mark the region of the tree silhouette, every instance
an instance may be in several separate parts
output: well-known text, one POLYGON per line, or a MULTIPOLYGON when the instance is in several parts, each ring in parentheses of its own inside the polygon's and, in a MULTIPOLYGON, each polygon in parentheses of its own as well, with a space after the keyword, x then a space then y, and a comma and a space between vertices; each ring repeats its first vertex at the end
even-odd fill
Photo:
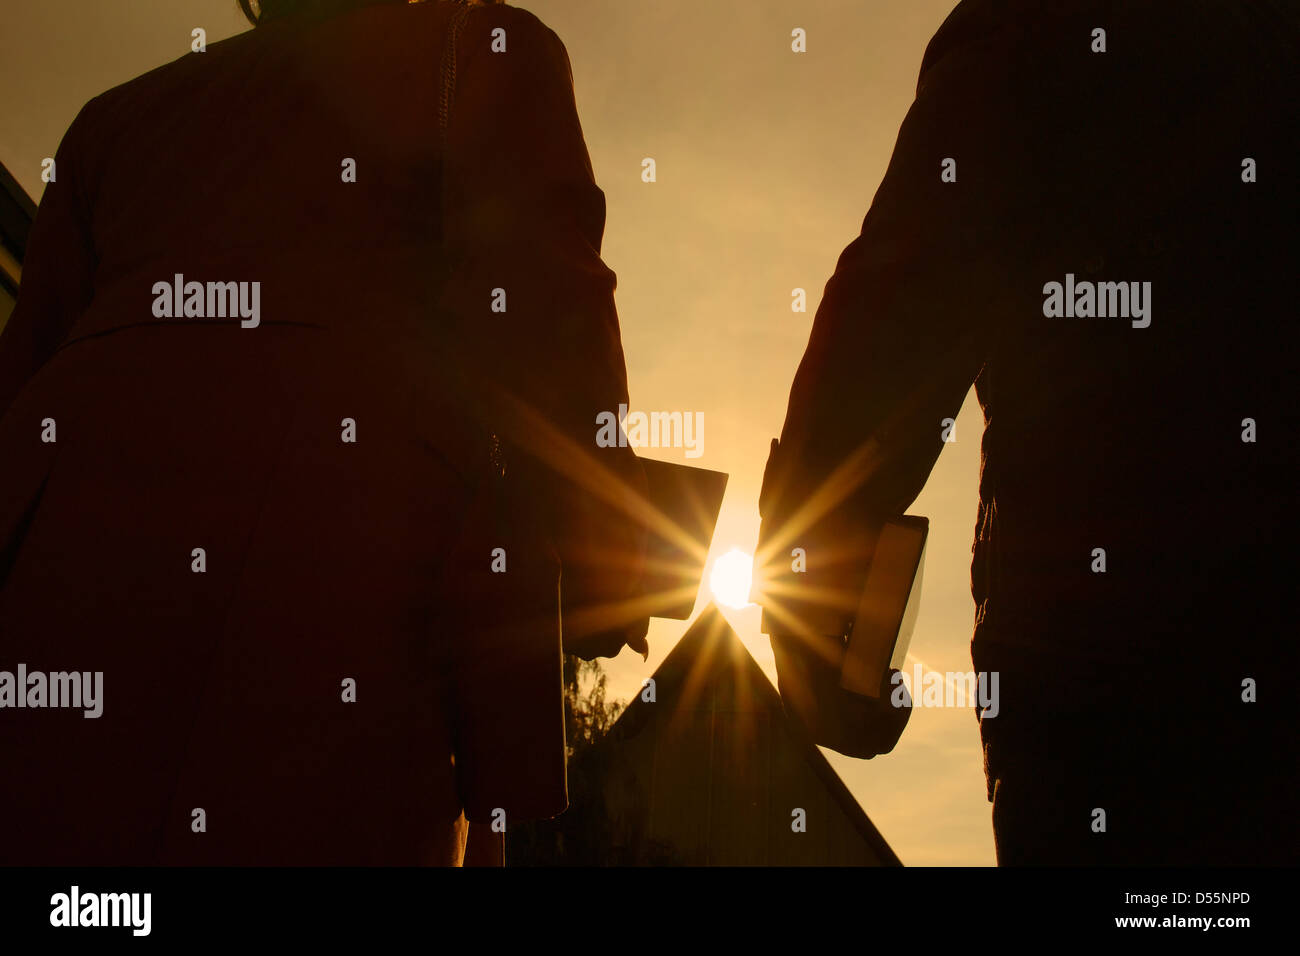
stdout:
POLYGON ((563 670, 565 718, 568 754, 569 809, 555 819, 512 825, 506 840, 506 861, 508 866, 585 866, 678 865, 682 862, 670 846, 645 837, 639 808, 639 787, 612 732, 626 705, 622 700, 607 700, 606 676, 600 663, 566 655, 563 670), (617 807, 606 805, 611 798, 617 807))
POLYGON ((565 654, 563 669, 566 741, 568 756, 571 760, 600 741, 611 729, 626 704, 620 700, 608 701, 606 695, 607 679, 599 660, 587 661, 573 655, 565 654))
POLYGON ((610 731, 624 707, 624 702, 607 700, 607 679, 599 660, 587 661, 567 653, 563 659, 564 714, 568 765, 569 809, 555 819, 512 825, 506 842, 506 861, 509 866, 546 865, 581 865, 602 862, 592 858, 592 849, 607 845, 607 822, 599 792, 602 764, 596 746, 610 731))

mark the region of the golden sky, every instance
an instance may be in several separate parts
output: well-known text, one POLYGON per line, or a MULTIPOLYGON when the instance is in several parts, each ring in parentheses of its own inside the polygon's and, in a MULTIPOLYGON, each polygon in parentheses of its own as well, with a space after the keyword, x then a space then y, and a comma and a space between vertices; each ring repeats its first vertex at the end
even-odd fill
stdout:
MULTIPOLYGON (((578 104, 598 183, 607 194, 606 263, 619 275, 618 298, 633 410, 678 410, 704 413, 703 456, 688 460, 680 450, 653 450, 652 455, 731 474, 712 554, 755 547, 758 527, 757 496, 769 441, 780 432, 790 384, 823 289, 842 248, 857 234, 911 100, 925 44, 956 2, 949 0, 520 0, 563 38, 572 60, 578 104), (808 313, 790 311, 794 287, 807 289, 808 313), (807 53, 791 53, 791 30, 807 32, 807 53), (641 182, 641 162, 656 159, 657 183, 641 182)), ((79 0, 10 4, 0 42, 0 82, 7 93, 6 119, 0 131, 0 160, 35 199, 41 194, 40 169, 82 104, 97 93, 188 52, 192 28, 203 25, 211 42, 248 28, 233 0, 134 0, 128 5, 79 0)), ((975 717, 964 708, 918 708, 894 753, 867 762, 827 755, 904 863, 990 865, 995 861, 975 717)), ((911 654, 939 671, 967 671, 974 609, 968 588, 982 419, 972 391, 958 419, 956 434, 911 512, 931 518, 924 595, 911 654)), ((671 649, 687 622, 654 621, 648 662, 629 651, 608 664, 612 695, 628 699, 671 649)), ((765 671, 775 677, 768 640, 758 633, 757 608, 725 612, 765 671)))

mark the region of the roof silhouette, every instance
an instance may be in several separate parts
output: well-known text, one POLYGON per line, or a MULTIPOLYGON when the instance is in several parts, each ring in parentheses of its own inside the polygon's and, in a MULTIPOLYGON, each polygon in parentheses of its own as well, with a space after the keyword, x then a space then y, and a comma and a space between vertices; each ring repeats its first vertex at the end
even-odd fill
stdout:
POLYGON ((569 840, 609 842, 606 848, 587 847, 585 862, 708 865, 902 865, 898 858, 817 747, 786 716, 778 693, 718 609, 712 603, 688 630, 603 740, 575 760, 571 777, 571 809, 586 829, 569 828, 569 840))

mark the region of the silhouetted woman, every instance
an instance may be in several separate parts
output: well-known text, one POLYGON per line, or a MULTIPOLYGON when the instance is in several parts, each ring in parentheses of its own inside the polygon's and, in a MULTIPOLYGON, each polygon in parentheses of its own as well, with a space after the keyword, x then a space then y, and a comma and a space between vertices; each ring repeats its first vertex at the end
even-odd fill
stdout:
MULTIPOLYGON (((65 134, 31 234, 19 301, 0 342, 0 641, 0 729, 5 782, 0 799, 0 861, 24 863, 458 863, 465 821, 551 816, 565 807, 557 583, 563 569, 565 607, 616 606, 634 587, 643 531, 621 509, 642 479, 630 449, 595 447, 595 416, 628 400, 611 273, 599 258, 604 212, 576 114, 567 54, 558 37, 529 13, 497 4, 263 0, 259 13, 240 1, 258 28, 191 53, 90 100, 65 134)), ((590 656, 642 644, 646 621, 566 617, 565 646, 590 656)))

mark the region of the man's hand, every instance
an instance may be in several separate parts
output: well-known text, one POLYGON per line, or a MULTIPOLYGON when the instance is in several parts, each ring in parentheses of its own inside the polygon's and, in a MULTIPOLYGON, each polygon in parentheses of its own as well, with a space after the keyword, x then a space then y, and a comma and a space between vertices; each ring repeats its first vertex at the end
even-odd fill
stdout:
POLYGON ((624 631, 609 631, 590 635, 580 639, 565 639, 564 644, 564 651, 575 655, 584 660, 592 660, 598 657, 617 657, 624 646, 630 647, 645 659, 648 658, 648 644, 646 636, 650 619, 646 618, 641 624, 635 625, 624 631))
POLYGON ((787 713, 815 743, 852 757, 869 758, 893 750, 910 718, 912 701, 904 685, 896 681, 897 670, 890 670, 883 677, 878 697, 872 698, 847 691, 840 687, 840 664, 835 651, 842 657, 843 645, 839 638, 813 642, 779 631, 771 635, 778 676, 778 688, 787 713))

